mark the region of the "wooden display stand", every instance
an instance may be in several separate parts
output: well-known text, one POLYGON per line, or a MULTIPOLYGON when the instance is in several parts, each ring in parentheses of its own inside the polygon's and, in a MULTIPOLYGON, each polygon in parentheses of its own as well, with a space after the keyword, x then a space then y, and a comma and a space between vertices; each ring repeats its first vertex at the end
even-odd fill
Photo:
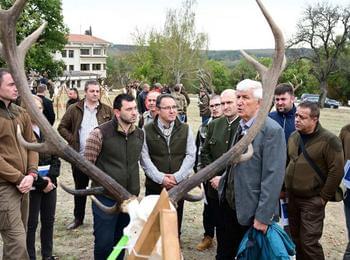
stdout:
POLYGON ((151 254, 160 236, 161 237, 162 245, 162 259, 167 260, 180 260, 181 256, 178 233, 177 215, 176 211, 170 210, 170 203, 167 191, 164 188, 157 203, 147 221, 135 245, 134 250, 127 258, 129 260, 142 260, 145 258, 136 256, 134 252, 138 255, 143 256, 151 254))

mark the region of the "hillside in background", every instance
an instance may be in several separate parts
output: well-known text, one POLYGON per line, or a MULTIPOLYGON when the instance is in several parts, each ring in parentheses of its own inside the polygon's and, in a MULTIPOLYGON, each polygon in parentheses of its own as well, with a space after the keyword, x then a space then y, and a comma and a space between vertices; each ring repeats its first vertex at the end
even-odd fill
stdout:
MULTIPOLYGON (((220 61, 223 61, 226 65, 230 67, 235 65, 242 57, 239 50, 210 50, 206 52, 209 59, 220 61)), ((130 45, 114 44, 109 47, 108 52, 108 56, 118 56, 129 53, 135 51, 136 47, 135 45, 130 45)), ((251 49, 245 51, 249 54, 259 58, 268 57, 272 57, 274 49, 251 49)), ((311 49, 287 49, 286 54, 287 58, 290 58, 300 56, 309 56, 311 53, 311 49)))

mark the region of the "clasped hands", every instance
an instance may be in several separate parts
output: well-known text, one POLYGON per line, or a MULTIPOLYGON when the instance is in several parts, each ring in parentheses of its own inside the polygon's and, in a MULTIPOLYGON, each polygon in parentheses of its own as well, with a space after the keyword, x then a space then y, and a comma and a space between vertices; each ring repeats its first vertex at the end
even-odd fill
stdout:
MULTIPOLYGON (((17 184, 17 189, 22 193, 28 193, 31 189, 33 185, 34 179, 34 177, 30 175, 26 175, 22 180, 18 186, 17 184)), ((42 178, 48 181, 48 183, 47 185, 43 191, 45 193, 47 193, 57 187, 54 185, 49 177, 44 177, 42 178)))
POLYGON ((166 188, 166 190, 168 190, 177 185, 177 182, 174 175, 170 174, 165 174, 162 182, 162 186, 166 188))

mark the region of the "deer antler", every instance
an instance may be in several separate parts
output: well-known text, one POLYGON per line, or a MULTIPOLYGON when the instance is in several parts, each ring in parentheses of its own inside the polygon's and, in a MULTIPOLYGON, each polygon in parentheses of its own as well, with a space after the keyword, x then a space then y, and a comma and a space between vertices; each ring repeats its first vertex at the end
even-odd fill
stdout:
POLYGON ((301 86, 303 85, 303 81, 304 80, 300 79, 300 82, 298 82, 297 77, 294 73, 293 75, 293 78, 296 83, 296 85, 294 84, 290 81, 288 82, 292 87, 294 92, 301 86))
POLYGON ((28 86, 24 69, 24 60, 26 53, 30 47, 38 38, 45 28, 46 22, 43 23, 39 28, 26 38, 17 47, 16 36, 16 23, 20 14, 25 6, 26 0, 17 0, 9 10, 0 10, 0 52, 7 63, 21 96, 22 100, 25 104, 28 112, 37 123, 44 134, 46 139, 45 143, 40 145, 29 145, 25 142, 21 143, 30 149, 40 152, 55 154, 70 162, 87 174, 90 178, 99 183, 106 189, 108 193, 120 203, 132 197, 132 195, 121 186, 117 182, 95 166, 86 160, 69 146, 66 143, 54 130, 36 106, 28 86))
MULTIPOLYGON (((205 181, 215 176, 219 172, 226 168, 227 165, 237 163, 241 160, 242 153, 246 150, 262 127, 269 111, 272 102, 275 86, 277 85, 278 79, 285 66, 285 51, 283 34, 271 17, 266 9, 262 4, 260 0, 256 0, 272 31, 275 41, 275 51, 272 64, 270 68, 268 68, 261 64, 245 52, 241 51, 242 54, 248 62, 252 64, 261 76, 263 89, 263 99, 262 104, 257 116, 257 119, 253 125, 249 130, 248 134, 243 137, 237 144, 215 161, 190 178, 180 183, 169 191, 169 197, 174 203, 183 197, 184 194, 200 183, 205 181)), ((246 156, 243 156, 245 160, 247 160, 246 156)))

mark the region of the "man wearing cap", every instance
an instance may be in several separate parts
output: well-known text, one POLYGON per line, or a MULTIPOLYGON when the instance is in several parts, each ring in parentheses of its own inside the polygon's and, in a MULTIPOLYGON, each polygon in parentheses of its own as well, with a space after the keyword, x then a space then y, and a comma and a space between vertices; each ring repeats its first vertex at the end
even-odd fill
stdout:
MULTIPOLYGON (((237 253, 238 247, 246 231, 252 226, 257 230, 266 233, 268 226, 279 213, 278 202, 279 196, 283 181, 285 168, 286 156, 285 151, 286 147, 283 129, 274 121, 270 117, 266 118, 262 127, 252 142, 254 153, 250 159, 246 161, 238 163, 227 170, 220 180, 219 188, 220 210, 220 222, 226 227, 223 231, 226 237, 224 246, 225 250, 219 251, 215 259, 234 259, 237 253)), ((237 108, 238 114, 241 119, 233 141, 233 145, 239 141, 240 137, 248 133, 257 119, 257 115, 262 101, 262 87, 260 82, 247 79, 238 83, 236 90, 237 108)))

